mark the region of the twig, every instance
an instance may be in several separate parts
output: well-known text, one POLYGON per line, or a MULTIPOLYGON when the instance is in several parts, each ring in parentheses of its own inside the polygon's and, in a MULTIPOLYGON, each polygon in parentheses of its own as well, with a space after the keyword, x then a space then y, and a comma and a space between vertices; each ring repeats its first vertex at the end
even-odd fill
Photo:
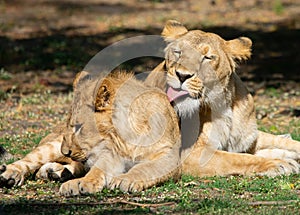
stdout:
POLYGON ((142 203, 132 202, 124 200, 120 200, 119 203, 133 205, 143 207, 156 207, 167 206, 172 205, 177 203, 174 202, 168 202, 162 203, 152 204, 142 203))
POLYGON ((297 200, 288 200, 286 201, 261 201, 251 202, 247 204, 253 206, 262 205, 283 205, 293 203, 300 202, 297 200))
POLYGON ((100 205, 115 204, 119 204, 117 203, 132 205, 142 207, 159 207, 172 205, 177 203, 173 202, 169 202, 153 204, 149 203, 142 203, 134 202, 123 200, 115 200, 117 201, 103 202, 80 202, 68 203, 50 202, 44 202, 26 203, 26 205, 37 206, 69 206, 76 205, 80 206, 87 205, 93 206, 91 205, 100 205))

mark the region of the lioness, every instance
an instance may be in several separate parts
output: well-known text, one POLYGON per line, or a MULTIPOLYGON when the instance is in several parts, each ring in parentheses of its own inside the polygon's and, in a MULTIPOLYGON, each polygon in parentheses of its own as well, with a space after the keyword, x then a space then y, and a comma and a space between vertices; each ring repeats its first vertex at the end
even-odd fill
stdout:
MULTIPOLYGON (((145 82, 146 84, 166 90, 170 101, 174 103, 174 107, 181 118, 187 118, 199 113, 200 123, 199 137, 196 145, 208 144, 214 148, 231 152, 245 152, 262 156, 267 157, 298 160, 300 157, 300 143, 290 139, 280 137, 259 131, 257 129, 254 104, 253 99, 243 83, 235 72, 237 61, 245 60, 250 57, 252 42, 249 38, 243 37, 227 41, 213 33, 209 33, 199 30, 193 30, 189 31, 180 23, 174 20, 169 20, 163 30, 162 35, 168 44, 165 50, 165 60, 151 72, 145 82)), ((200 172, 197 168, 197 175, 211 175, 211 169, 207 172, 202 168, 200 172)), ((185 167, 182 171, 187 173, 195 171, 195 168, 185 167)), ((248 167, 241 159, 241 165, 248 167)), ((234 156, 228 155, 230 160, 234 159, 234 156)), ((215 167, 212 172, 218 174, 215 167)), ((201 146, 195 146, 196 149, 201 146)))

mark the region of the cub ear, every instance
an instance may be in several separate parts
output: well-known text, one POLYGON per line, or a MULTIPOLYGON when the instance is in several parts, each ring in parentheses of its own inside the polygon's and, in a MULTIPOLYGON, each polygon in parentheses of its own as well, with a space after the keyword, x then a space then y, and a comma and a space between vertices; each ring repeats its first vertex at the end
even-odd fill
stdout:
POLYGON ((100 111, 102 110, 110 104, 111 104, 111 96, 113 92, 112 88, 112 84, 109 80, 105 78, 102 82, 100 86, 96 95, 95 102, 95 111, 100 111))
POLYGON ((171 42, 179 37, 184 34, 188 32, 188 30, 179 22, 175 20, 168 20, 161 34, 167 42, 171 42))
POLYGON ((227 41, 226 42, 229 49, 229 52, 232 54, 233 58, 234 58, 241 61, 242 60, 246 60, 250 58, 251 54, 251 50, 252 42, 249 38, 245 37, 239 37, 239 38, 227 41))
POLYGON ((90 74, 86 71, 82 71, 77 73, 73 82, 73 89, 75 90, 78 84, 79 80, 80 80, 89 75, 90 74))

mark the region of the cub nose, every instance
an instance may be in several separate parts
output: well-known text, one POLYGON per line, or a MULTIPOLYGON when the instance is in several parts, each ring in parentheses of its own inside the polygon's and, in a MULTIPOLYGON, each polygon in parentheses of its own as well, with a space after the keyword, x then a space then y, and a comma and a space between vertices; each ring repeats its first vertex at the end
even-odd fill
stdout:
POLYGON ((178 71, 174 72, 176 73, 176 75, 179 79, 181 83, 185 82, 186 80, 192 77, 192 75, 188 74, 183 74, 178 71))
POLYGON ((61 152, 64 156, 69 157, 71 156, 72 152, 71 148, 70 150, 69 147, 64 147, 64 145, 62 145, 61 150, 61 152))

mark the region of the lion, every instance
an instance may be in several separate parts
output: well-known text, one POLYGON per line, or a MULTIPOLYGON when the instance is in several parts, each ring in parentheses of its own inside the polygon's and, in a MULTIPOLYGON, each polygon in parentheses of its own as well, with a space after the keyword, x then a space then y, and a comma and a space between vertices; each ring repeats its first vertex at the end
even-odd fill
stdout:
POLYGON ((98 78, 94 78, 86 72, 81 72, 74 81, 74 97, 70 114, 66 124, 57 127, 54 132, 43 139, 38 147, 22 159, 6 166, 1 166, 1 186, 21 185, 24 181, 25 176, 39 169, 38 177, 54 178, 59 177, 61 181, 69 179, 60 186, 60 194, 67 196, 99 192, 105 187, 113 189, 118 188, 124 191, 139 191, 171 179, 177 180, 180 174, 179 166, 181 138, 176 114, 169 102, 166 95, 160 89, 147 87, 135 79, 132 74, 118 73, 100 79, 100 86, 98 78), (68 161, 70 156, 74 159, 68 161))
MULTIPOLYGON (((238 153, 247 153, 257 155, 261 157, 294 160, 299 160, 300 156, 300 144, 298 141, 269 134, 258 130, 256 122, 254 100, 244 84, 235 72, 238 61, 247 60, 251 55, 251 51, 252 41, 246 37, 241 37, 227 41, 216 34, 197 30, 188 31, 187 28, 177 21, 173 20, 169 20, 163 30, 162 35, 167 43, 165 50, 165 60, 152 71, 145 82, 149 86, 159 87, 167 92, 169 100, 173 103, 178 115, 183 119, 188 119, 196 116, 200 119, 198 137, 194 147, 194 151, 200 150, 205 145, 215 149, 238 153)), ((192 153, 183 164, 183 173, 192 173, 200 176, 207 175, 219 175, 219 171, 214 168, 210 170, 205 168, 195 169, 195 165, 192 160, 201 156, 192 153)), ((240 165, 243 166, 240 170, 247 166, 241 157, 240 165)), ((300 167, 293 161, 296 172, 298 172, 300 167)), ((234 156, 227 154, 229 160, 235 159, 234 156)), ((216 152, 210 152, 207 159, 216 152)))
POLYGON ((67 196, 99 192, 105 187, 112 189, 119 188, 124 191, 139 191, 161 183, 172 178, 176 180, 183 174, 198 176, 259 175, 273 176, 300 172, 298 164, 293 158, 299 155, 298 141, 279 139, 275 146, 288 142, 291 148, 283 148, 292 154, 281 159, 258 156, 254 154, 267 149, 273 150, 269 146, 275 141, 263 142, 269 138, 268 134, 262 135, 257 131, 254 113, 253 99, 235 73, 236 61, 248 58, 250 54, 251 41, 245 37, 231 41, 226 41, 214 34, 197 31, 188 31, 179 22, 171 21, 166 26, 162 34, 169 43, 166 49, 166 60, 155 69, 144 82, 138 81, 130 75, 122 73, 105 77, 94 77, 86 72, 81 72, 74 80, 74 96, 68 120, 60 125, 40 142, 37 148, 20 160, 0 167, 0 185, 9 187, 23 184, 26 176, 37 171, 37 177, 65 181, 60 188, 60 194, 67 196), (161 91, 167 87, 167 93, 161 91), (192 140, 196 133, 196 141, 192 140), (195 126, 198 120, 199 128, 195 126), (185 52, 192 52, 188 56, 185 52), (166 75, 164 68, 168 69, 166 75), (190 123, 190 126, 182 126, 190 123))

